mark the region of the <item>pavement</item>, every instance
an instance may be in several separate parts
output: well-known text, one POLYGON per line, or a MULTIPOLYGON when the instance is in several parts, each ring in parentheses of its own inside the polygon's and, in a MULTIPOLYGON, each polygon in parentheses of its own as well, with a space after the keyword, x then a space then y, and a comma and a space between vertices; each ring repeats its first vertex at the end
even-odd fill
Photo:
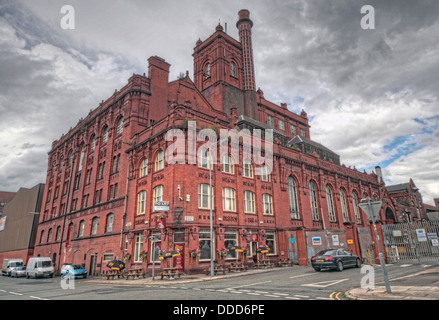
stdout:
MULTIPOLYGON (((352 288, 345 292, 346 298, 350 300, 439 300, 439 266, 428 270, 423 271, 407 276, 391 280, 391 281, 400 280, 406 278, 427 275, 433 275, 438 274, 437 281, 428 285, 416 286, 395 285, 390 282, 391 293, 387 293, 385 286, 376 286, 372 289, 352 288)), ((241 272, 231 272, 224 275, 220 274, 213 277, 204 273, 200 274, 183 275, 179 278, 169 280, 165 279, 161 280, 159 276, 155 276, 155 280, 152 280, 152 277, 140 278, 132 280, 121 279, 111 280, 96 278, 86 281, 91 283, 98 284, 125 286, 161 286, 208 281, 212 281, 261 273, 274 272, 280 268, 273 268, 269 269, 252 269, 241 272)), ((287 269, 292 267, 283 267, 287 269)))
POLYGON ((406 276, 389 280, 390 290, 388 294, 385 286, 376 286, 372 289, 355 288, 348 290, 345 294, 348 299, 353 300, 439 300, 439 267, 435 267, 430 269, 406 276), (392 282, 402 283, 409 278, 421 277, 426 276, 433 277, 434 282, 429 281, 428 284, 420 286, 412 286, 395 284, 392 282))

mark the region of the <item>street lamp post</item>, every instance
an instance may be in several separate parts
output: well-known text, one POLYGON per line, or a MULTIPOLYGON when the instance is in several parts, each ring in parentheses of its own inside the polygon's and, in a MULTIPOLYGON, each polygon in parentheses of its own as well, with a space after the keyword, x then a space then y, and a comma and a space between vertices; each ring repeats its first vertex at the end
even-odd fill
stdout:
POLYGON ((388 278, 387 271, 385 266, 384 257, 381 251, 380 242, 376 227, 376 219, 379 213, 382 203, 382 201, 375 201, 371 202, 371 199, 369 197, 361 199, 359 206, 367 215, 371 219, 373 226, 379 252, 379 258, 383 274, 385 284, 387 293, 391 294, 391 290, 388 278))

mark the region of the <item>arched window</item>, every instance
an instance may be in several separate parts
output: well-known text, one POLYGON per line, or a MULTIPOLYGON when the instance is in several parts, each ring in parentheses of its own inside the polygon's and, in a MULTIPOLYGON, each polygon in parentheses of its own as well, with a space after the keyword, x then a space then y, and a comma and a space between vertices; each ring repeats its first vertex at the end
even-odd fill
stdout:
POLYGON ((44 233, 44 230, 41 231, 40 242, 39 241, 40 244, 43 243, 44 235, 45 231, 44 233))
POLYGON ((199 167, 209 169, 209 168, 212 169, 212 163, 210 155, 209 149, 200 148, 199 150, 198 157, 198 165, 199 167))
POLYGON ((243 177, 252 178, 253 178, 253 170, 252 166, 250 162, 245 162, 245 161, 243 162, 242 175, 243 177))
POLYGON ((230 155, 224 155, 222 161, 222 172, 228 173, 230 174, 234 174, 234 166, 232 158, 231 159, 230 155))
POLYGON ((91 139, 90 146, 90 152, 93 152, 95 148, 96 144, 96 137, 94 134, 91 139))
POLYGON ((344 222, 349 222, 349 213, 348 213, 346 197, 344 190, 341 187, 340 192, 340 200, 342 209, 342 213, 344 222))
POLYGON ((50 228, 48 232, 47 242, 51 242, 52 238, 52 228, 50 228))
POLYGON ((123 130, 123 126, 124 118, 122 117, 121 116, 119 120, 118 120, 116 132, 116 136, 120 135, 121 133, 122 135, 123 130))
POLYGON ((204 74, 206 78, 210 77, 211 75, 211 67, 210 63, 207 63, 205 66, 205 72, 204 74))
POLYGON ((155 187, 153 191, 153 204, 160 201, 163 201, 163 185, 158 185, 160 186, 155 187))
POLYGON ((80 221, 78 236, 79 234, 79 237, 82 237, 84 234, 85 221, 83 220, 80 221))
POLYGON ((250 191, 244 191, 244 212, 247 213, 255 213, 255 196, 254 192, 250 191))
POLYGON ((96 217, 92 219, 92 224, 91 235, 95 235, 97 234, 98 224, 98 217, 96 217))
POLYGON ((226 211, 236 211, 236 203, 235 198, 236 200, 235 191, 235 190, 231 188, 225 187, 227 188, 223 188, 222 192, 223 202, 223 210, 226 211))
POLYGON ((231 76, 236 78, 236 64, 232 61, 230 64, 230 72, 231 76))
POLYGON ((297 193, 297 188, 295 180, 291 175, 289 178, 288 176, 288 193, 289 201, 290 213, 291 219, 298 219, 300 218, 299 211, 297 193))
POLYGON ((137 212, 138 215, 146 213, 145 212, 145 207, 146 191, 140 191, 138 194, 137 212))
POLYGON ((310 200, 311 208, 312 220, 317 221, 319 220, 319 212, 317 198, 317 194, 315 184, 311 181, 309 182, 310 200))
POLYGON ((155 171, 158 171, 164 168, 164 153, 163 151, 159 151, 157 154, 155 161, 155 171))
POLYGON ((262 196, 263 210, 263 214, 266 215, 273 215, 272 197, 270 194, 263 194, 262 196))
POLYGON ((332 191, 329 185, 327 185, 326 188, 326 194, 328 209, 329 218, 330 222, 334 222, 336 221, 336 217, 334 208, 333 195, 332 191))
POLYGON ((108 136, 109 130, 108 126, 105 126, 104 130, 103 131, 102 141, 102 145, 105 145, 108 141, 108 136))
POLYGON ((144 158, 141 163, 140 167, 140 171, 139 176, 140 178, 146 176, 148 172, 147 171, 148 159, 146 158, 144 158))
POLYGON ((213 210, 214 199, 213 201, 213 195, 211 200, 212 191, 213 188, 211 189, 209 184, 199 184, 198 187, 198 208, 205 209, 210 209, 211 203, 212 200, 212 208, 213 210))
POLYGON ((111 213, 110 214, 109 213, 107 217, 106 228, 106 232, 108 233, 112 232, 113 228, 113 225, 114 215, 115 214, 111 213))
POLYGON ((352 196, 353 203, 355 216, 357 224, 361 224, 361 217, 358 205, 358 199, 357 195, 355 191, 353 191, 352 196))

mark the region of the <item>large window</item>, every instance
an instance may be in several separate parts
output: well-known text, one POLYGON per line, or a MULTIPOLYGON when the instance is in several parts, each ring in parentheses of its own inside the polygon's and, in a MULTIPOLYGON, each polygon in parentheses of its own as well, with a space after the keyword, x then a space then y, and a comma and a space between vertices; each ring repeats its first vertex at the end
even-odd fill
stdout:
POLYGON ((278 124, 279 130, 285 131, 285 127, 284 122, 283 120, 278 119, 278 124))
POLYGON ((266 182, 270 182, 271 181, 270 174, 268 167, 264 165, 265 166, 261 166, 261 180, 266 182))
POLYGON ((223 202, 223 210, 226 211, 236 211, 235 191, 234 189, 226 187, 227 188, 223 188, 222 192, 223 202))
POLYGON ((341 187, 340 192, 340 200, 342 209, 342 213, 344 222, 349 222, 349 213, 348 213, 346 197, 344 190, 341 187))
MULTIPOLYGON (((234 246, 238 245, 238 234, 236 230, 226 230, 224 236, 224 247, 227 249, 229 249, 234 246)), ((228 251, 226 257, 227 258, 236 258, 236 253, 235 251, 231 252, 228 251)))
POLYGON ((244 212, 247 213, 255 213, 255 194, 251 191, 244 191, 244 212))
POLYGON ((158 171, 164 168, 164 153, 163 151, 159 151, 157 154, 155 161, 155 171, 158 171))
POLYGON ((118 122, 117 125, 116 132, 116 136, 121 135, 123 131, 123 124, 124 120, 123 117, 121 117, 118 122))
POLYGON ((272 196, 268 194, 264 194, 262 195, 263 205, 263 214, 266 215, 273 215, 272 198, 272 196))
POLYGON ((82 237, 84 234, 85 221, 83 220, 80 221, 79 232, 79 237, 82 237))
POLYGON ((310 200, 311 208, 312 220, 317 221, 319 220, 319 212, 317 198, 317 193, 315 185, 311 180, 309 183, 310 200))
POLYGON ((105 126, 103 133, 102 141, 102 145, 105 145, 106 144, 108 140, 108 136, 109 130, 108 126, 105 126))
POLYGON ((234 165, 232 159, 229 155, 224 155, 224 156, 222 160, 222 172, 228 173, 230 174, 234 174, 234 165))
POLYGON ((297 194, 297 188, 296 183, 294 178, 290 176, 288 179, 288 195, 289 199, 290 215, 292 219, 298 219, 300 218, 299 213, 298 201, 297 194))
POLYGON ((146 158, 142 160, 140 167, 139 177, 143 177, 146 176, 148 172, 147 173, 148 159, 146 158))
MULTIPOLYGON (((210 188, 209 184, 199 184, 198 187, 198 208, 203 209, 210 209, 210 196, 212 192, 212 190, 210 188)), ((212 207, 213 205, 213 196, 212 198, 212 207)))
POLYGON ((270 248, 269 254, 276 254, 276 248, 275 233, 273 232, 267 232, 266 235, 266 246, 270 248))
POLYGON ((230 68, 231 72, 230 71, 231 76, 236 78, 236 64, 232 61, 230 64, 230 68))
POLYGON ((91 235, 96 235, 97 233, 98 225, 98 221, 99 221, 98 217, 96 217, 92 219, 92 224, 91 235))
POLYGON ((163 185, 158 185, 160 186, 155 187, 153 191, 153 204, 159 201, 163 201, 163 185))
POLYGON ((329 220, 331 222, 336 222, 336 217, 334 208, 333 195, 332 190, 328 184, 326 187, 326 195, 328 208, 329 220))
POLYGON ((361 217, 358 204, 358 198, 356 193, 355 190, 352 194, 352 197, 354 210, 356 221, 357 224, 361 224, 361 217))
POLYGON ((243 162, 242 173, 243 176, 249 178, 253 178, 253 169, 251 163, 247 162, 243 162))
POLYGON ((198 166, 202 168, 209 169, 209 168, 212 169, 212 163, 209 151, 209 149, 200 148, 198 154, 198 166))
POLYGON ((214 245, 211 243, 210 234, 210 230, 208 229, 200 229, 199 234, 199 242, 200 256, 200 260, 206 259, 210 259, 211 255, 211 245, 214 245))
POLYGON ((271 115, 267 115, 267 122, 268 126, 273 127, 273 117, 271 115))
POLYGON ((204 76, 207 78, 211 76, 211 67, 210 63, 207 63, 205 66, 205 71, 204 76))
POLYGON ((106 228, 106 233, 109 233, 113 231, 114 215, 115 214, 111 213, 110 214, 109 213, 107 217, 106 228))
POLYGON ((141 232, 135 234, 135 243, 133 261, 136 262, 141 262, 140 255, 140 254, 143 250, 143 232, 141 232))
POLYGON ((142 191, 138 193, 137 211, 137 213, 138 215, 146 213, 145 212, 145 207, 146 191, 142 191))

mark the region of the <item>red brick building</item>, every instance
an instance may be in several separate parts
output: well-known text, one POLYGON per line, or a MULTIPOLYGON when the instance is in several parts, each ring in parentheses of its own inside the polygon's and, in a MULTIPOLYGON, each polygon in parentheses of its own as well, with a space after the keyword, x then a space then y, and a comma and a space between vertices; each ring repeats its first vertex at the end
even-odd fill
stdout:
MULTIPOLYGON (((383 201, 379 224, 396 222, 395 208, 380 177, 341 165, 339 155, 312 140, 306 111, 299 115, 289 111, 283 102, 279 105, 265 99, 262 90, 256 90, 251 31, 253 24, 247 10, 240 10, 238 19, 239 40, 232 39, 219 24, 209 39, 197 41, 194 50, 194 80, 190 79, 189 74, 174 81, 169 81, 170 64, 156 56, 149 58, 148 75, 133 75, 125 86, 99 105, 66 134, 53 143, 49 156, 47 178, 35 253, 53 258, 57 264, 82 263, 90 270, 105 270, 105 261, 130 255, 130 264, 151 268, 153 250, 179 249, 182 254, 173 263, 188 273, 209 267, 211 245, 216 249, 238 245, 249 247, 249 257, 255 256, 258 245, 267 245, 271 248, 270 259, 289 257, 296 263, 306 264, 312 253, 326 246, 344 247, 362 256, 357 228, 370 228, 366 217, 357 205, 364 196, 383 201), (189 126, 192 122, 198 130, 209 128, 218 133, 221 128, 252 132, 256 129, 273 129, 273 167, 270 173, 257 175, 255 170, 261 166, 253 162, 242 162, 243 142, 239 146, 239 157, 222 164, 212 164, 209 171, 209 161, 190 162, 191 157, 199 155, 198 149, 204 142, 198 140, 195 151, 190 148, 189 126), (176 145, 174 140, 167 141, 168 129, 180 129, 183 134, 185 153, 183 163, 171 164, 166 161, 169 148, 176 145), (210 197, 213 193, 213 245, 210 239, 210 197), (164 212, 153 206, 158 201, 169 201, 169 210, 164 212), (199 249, 200 257, 192 257, 190 252, 199 249), (140 257, 147 250, 146 262, 140 257), (50 229, 55 236, 47 239, 50 229), (213 189, 209 188, 211 171, 213 189), (155 243, 150 242, 153 235, 158 239, 155 243)), ((236 260, 235 254, 229 254, 226 259, 236 260)))

